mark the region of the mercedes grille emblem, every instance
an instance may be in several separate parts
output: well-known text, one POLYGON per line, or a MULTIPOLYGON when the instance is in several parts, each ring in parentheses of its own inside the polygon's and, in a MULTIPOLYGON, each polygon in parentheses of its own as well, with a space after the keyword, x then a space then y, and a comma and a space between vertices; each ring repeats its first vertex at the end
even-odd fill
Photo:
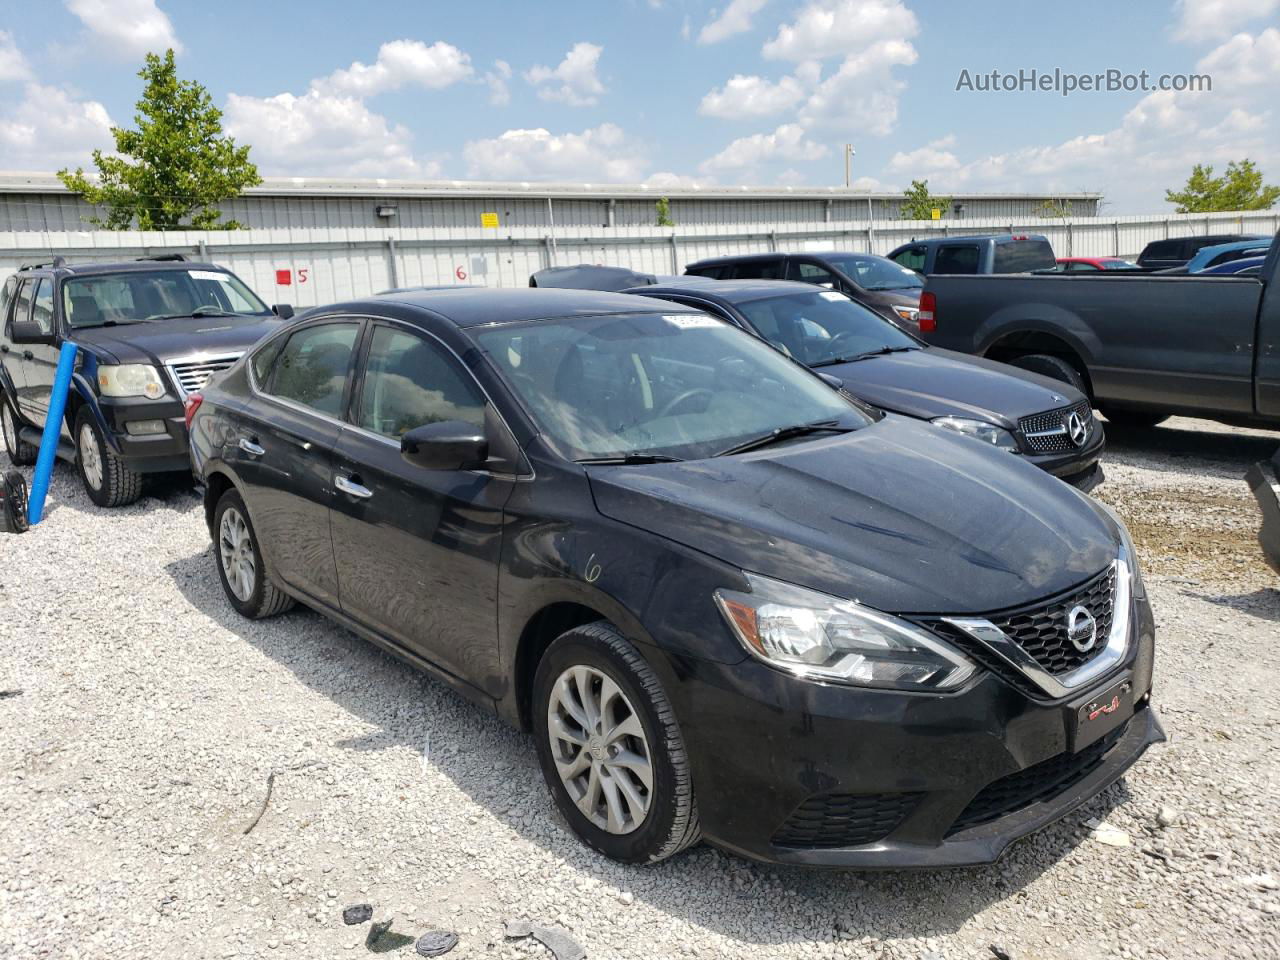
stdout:
POLYGON ((1087 652, 1093 648, 1097 639, 1097 623, 1095 618, 1087 608, 1081 605, 1077 605, 1070 610, 1067 620, 1067 633, 1069 641, 1081 652, 1087 652))
POLYGON ((1065 419, 1065 426, 1069 436, 1074 445, 1081 448, 1086 442, 1088 434, 1088 429, 1082 418, 1078 412, 1072 411, 1065 419))

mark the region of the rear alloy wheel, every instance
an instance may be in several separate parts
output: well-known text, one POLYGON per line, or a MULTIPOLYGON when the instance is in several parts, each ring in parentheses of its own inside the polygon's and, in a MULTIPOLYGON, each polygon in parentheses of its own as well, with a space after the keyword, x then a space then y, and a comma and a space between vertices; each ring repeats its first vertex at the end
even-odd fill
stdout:
POLYGON ((294 605, 293 599, 275 587, 266 574, 263 559, 241 495, 234 488, 223 494, 216 507, 214 526, 215 535, 214 546, 215 559, 221 583, 228 599, 237 612, 250 619, 261 619, 282 613, 294 605))
POLYGON ((0 393, 0 433, 3 437, 4 447, 13 466, 28 466, 35 463, 38 455, 38 447, 20 439, 20 422, 7 395, 0 393))
POLYGON ((687 754, 673 709, 657 676, 635 647, 610 624, 600 622, 572 629, 556 639, 542 656, 534 679, 533 722, 540 763, 558 809, 578 836, 590 846, 614 860, 636 864, 660 861, 698 842, 701 835, 687 754))
POLYGON ((99 427, 87 408, 82 408, 75 419, 76 462, 83 484, 92 501, 100 507, 118 507, 136 502, 142 494, 142 475, 126 467, 120 459, 107 448, 99 427))

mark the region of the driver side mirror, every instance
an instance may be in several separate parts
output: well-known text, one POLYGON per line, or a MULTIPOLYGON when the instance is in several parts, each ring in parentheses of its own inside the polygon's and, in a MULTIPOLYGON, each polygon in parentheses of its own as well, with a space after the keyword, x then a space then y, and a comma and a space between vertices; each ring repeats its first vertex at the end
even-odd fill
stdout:
POLYGON ((404 434, 401 440, 401 456, 408 462, 425 469, 438 470, 463 470, 480 468, 489 458, 489 444, 482 428, 462 421, 444 421, 424 425, 413 429, 404 434))
POLYGON ((11 325, 11 340, 17 344, 43 344, 52 345, 55 340, 54 332, 47 332, 37 323, 33 321, 23 321, 15 320, 11 325))
POLYGON ((273 313, 280 318, 285 320, 290 319, 296 314, 291 304, 276 304, 271 307, 273 313))

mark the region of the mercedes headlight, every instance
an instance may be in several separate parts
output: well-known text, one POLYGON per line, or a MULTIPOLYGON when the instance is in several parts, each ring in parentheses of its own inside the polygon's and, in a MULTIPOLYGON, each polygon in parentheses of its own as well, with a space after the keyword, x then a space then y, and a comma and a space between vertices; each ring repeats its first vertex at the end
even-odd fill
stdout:
POLYGON ((915 691, 956 689, 976 673, 976 665, 923 628, 850 601, 748 573, 749 592, 721 589, 714 592, 717 605, 736 636, 751 654, 770 664, 801 677, 868 687, 915 691))
POLYGON ((891 308, 898 317, 913 324, 918 322, 919 309, 914 307, 900 306, 895 305, 891 308))
POLYGON ((159 399, 165 395, 166 389, 158 371, 153 366, 140 364, 126 364, 124 365, 99 365, 98 370, 98 383, 102 395, 113 397, 129 397, 142 396, 151 399, 159 399))
POLYGON ((935 425, 970 436, 1012 453, 1018 453, 1017 442, 1010 431, 985 421, 952 416, 943 416, 930 421, 935 425))

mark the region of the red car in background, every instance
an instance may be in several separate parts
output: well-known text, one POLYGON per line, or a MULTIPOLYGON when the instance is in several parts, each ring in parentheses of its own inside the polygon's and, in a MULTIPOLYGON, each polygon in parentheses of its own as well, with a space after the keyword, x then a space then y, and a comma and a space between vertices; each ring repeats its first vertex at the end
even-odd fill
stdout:
POLYGON ((1058 272, 1084 272, 1138 270, 1143 269, 1134 262, 1117 257, 1070 257, 1066 258, 1057 258, 1058 272))

